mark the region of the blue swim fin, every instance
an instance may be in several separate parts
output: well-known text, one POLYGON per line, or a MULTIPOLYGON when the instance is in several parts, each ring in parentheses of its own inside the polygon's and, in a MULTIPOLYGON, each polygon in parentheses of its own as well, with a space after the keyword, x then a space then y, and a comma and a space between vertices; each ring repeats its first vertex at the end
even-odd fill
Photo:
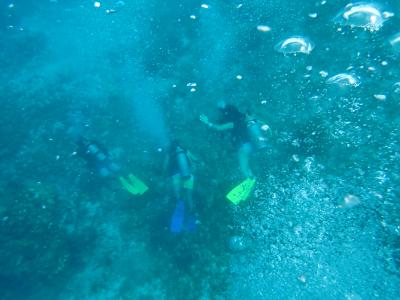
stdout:
POLYGON ((184 230, 188 232, 192 232, 196 231, 197 227, 195 215, 191 214, 187 217, 187 219, 185 223, 184 230))
POLYGON ((184 201, 182 200, 180 200, 178 201, 171 219, 170 230, 173 233, 179 233, 183 231, 184 229, 184 201))

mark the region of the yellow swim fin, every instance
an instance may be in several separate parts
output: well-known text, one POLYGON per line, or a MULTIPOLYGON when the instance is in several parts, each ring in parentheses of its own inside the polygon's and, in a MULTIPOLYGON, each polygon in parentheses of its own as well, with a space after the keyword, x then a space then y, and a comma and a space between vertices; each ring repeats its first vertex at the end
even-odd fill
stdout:
POLYGON ((122 185, 126 190, 134 195, 141 195, 145 193, 148 189, 147 185, 137 177, 131 174, 129 174, 127 179, 123 178, 125 177, 120 176, 119 179, 122 185))
POLYGON ((248 178, 232 189, 226 196, 226 198, 236 205, 243 201, 247 200, 255 185, 256 180, 254 179, 248 178))

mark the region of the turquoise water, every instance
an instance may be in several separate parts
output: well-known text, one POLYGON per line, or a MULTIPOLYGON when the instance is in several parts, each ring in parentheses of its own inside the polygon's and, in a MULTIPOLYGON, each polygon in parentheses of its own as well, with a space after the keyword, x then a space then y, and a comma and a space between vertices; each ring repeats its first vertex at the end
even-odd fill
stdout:
POLYGON ((108 300, 113 299, 324 299, 400 299, 399 109, 400 91, 400 1, 365 2, 346 7, 347 1, 203 1, 110 0, 54 1, 2 0, 0 8, 0 88, 2 115, 0 126, 0 299, 108 300), (198 120, 205 113, 213 123, 218 119, 217 104, 221 100, 235 105, 242 111, 251 110, 272 129, 267 149, 251 154, 250 165, 258 181, 249 199, 236 206, 225 199, 227 192, 244 179, 228 134, 213 131, 198 120), (172 138, 178 138, 200 161, 194 168, 195 182, 193 195, 198 223, 196 232, 171 233, 169 228, 176 201, 173 195, 171 181, 162 167, 167 145, 172 138), (121 168, 112 176, 103 176, 79 150, 77 139, 84 137, 104 148, 107 156, 121 168), (150 189, 141 196, 134 196, 123 189, 117 177, 135 173, 150 189))

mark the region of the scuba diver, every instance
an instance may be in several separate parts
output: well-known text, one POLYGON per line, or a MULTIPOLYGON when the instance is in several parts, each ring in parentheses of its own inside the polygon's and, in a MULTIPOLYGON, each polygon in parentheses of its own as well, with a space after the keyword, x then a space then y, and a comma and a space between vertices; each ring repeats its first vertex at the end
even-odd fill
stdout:
POLYGON ((172 217, 170 228, 171 232, 178 233, 182 231, 192 231, 195 229, 196 221, 194 215, 193 191, 194 181, 194 177, 192 173, 192 162, 198 162, 197 158, 191 153, 180 145, 180 143, 175 139, 170 144, 165 158, 163 168, 165 174, 166 171, 171 178, 175 197, 177 204, 172 217), (188 213, 185 215, 185 207, 188 207, 188 213))
POLYGON ((123 188, 133 195, 143 195, 148 189, 147 185, 141 180, 132 174, 129 174, 125 177, 121 176, 121 167, 116 163, 107 149, 107 148, 97 141, 86 138, 84 132, 86 125, 86 116, 79 110, 72 110, 67 115, 67 122, 68 126, 65 134, 77 145, 77 149, 76 154, 85 160, 92 173, 98 174, 101 178, 114 179, 118 178, 123 188))
POLYGON ((233 197, 231 193, 227 194, 228 199, 236 204, 241 201, 246 200, 255 184, 254 174, 250 168, 249 161, 250 154, 256 151, 267 148, 267 139, 264 133, 268 132, 271 134, 269 126, 258 120, 249 112, 244 113, 240 112, 236 106, 227 104, 222 101, 218 103, 218 107, 220 114, 220 119, 218 123, 211 123, 205 114, 200 115, 200 121, 207 125, 211 129, 219 131, 230 131, 233 144, 237 150, 240 169, 246 180, 244 181, 232 191, 233 197))
POLYGON ((250 112, 244 113, 240 112, 237 107, 227 104, 221 101, 218 105, 221 117, 219 123, 214 123, 210 122, 207 116, 203 114, 200 117, 200 121, 207 125, 209 128, 220 131, 230 130, 233 144, 238 150, 238 158, 241 171, 245 178, 253 178, 254 176, 249 165, 249 157, 252 152, 263 149, 267 147, 267 139, 262 131, 269 131, 270 129, 268 125, 262 125, 263 123, 256 119, 250 112))
POLYGON ((106 148, 102 145, 96 141, 90 140, 80 135, 76 140, 78 147, 77 154, 81 157, 86 161, 88 166, 91 170, 95 172, 103 178, 118 178, 124 189, 134 195, 141 195, 147 191, 148 189, 147 185, 138 178, 132 174, 128 174, 127 178, 119 175, 121 168, 119 165, 114 162, 106 148))
POLYGON ((102 145, 96 141, 92 141, 84 137, 79 137, 77 141, 78 151, 76 153, 86 161, 89 168, 94 171, 102 177, 113 177, 120 170, 120 166, 113 162, 106 148, 102 145))

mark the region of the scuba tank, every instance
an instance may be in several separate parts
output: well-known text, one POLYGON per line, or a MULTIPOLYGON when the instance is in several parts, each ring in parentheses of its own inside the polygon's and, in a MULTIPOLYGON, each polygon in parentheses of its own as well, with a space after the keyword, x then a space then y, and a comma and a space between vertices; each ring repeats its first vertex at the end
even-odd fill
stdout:
POLYGON ((185 179, 189 178, 191 175, 191 174, 188 157, 183 149, 179 147, 177 147, 175 157, 179 170, 181 176, 185 179))
POLYGON ((91 141, 83 137, 82 136, 78 142, 79 152, 81 157, 85 159, 89 167, 97 172, 100 176, 104 177, 108 177, 112 175, 120 169, 119 165, 113 162, 108 153, 107 150, 98 143, 94 141, 91 141))
POLYGON ((251 143, 256 149, 256 150, 260 150, 265 148, 268 146, 267 143, 267 139, 265 135, 261 129, 260 125, 257 120, 252 120, 247 122, 247 128, 251 143))

